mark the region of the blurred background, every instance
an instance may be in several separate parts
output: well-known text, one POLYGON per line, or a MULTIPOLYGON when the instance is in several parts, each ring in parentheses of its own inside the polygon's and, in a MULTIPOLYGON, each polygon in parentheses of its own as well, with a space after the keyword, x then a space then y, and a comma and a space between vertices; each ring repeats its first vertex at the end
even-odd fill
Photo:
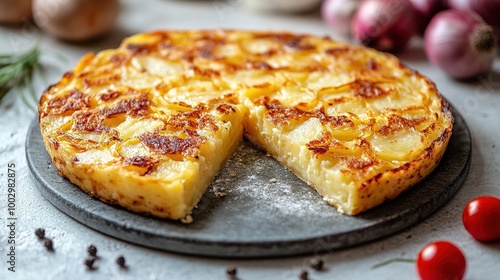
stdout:
MULTIPOLYGON (((500 35, 500 0, 201 0, 147 0, 143 1, 121 0, 0 0, 0 54, 19 55, 32 49, 38 43, 44 51, 32 58, 33 63, 28 65, 16 77, 0 79, 1 92, 18 84, 23 85, 24 76, 34 73, 38 61, 61 56, 66 59, 64 68, 69 69, 84 52, 117 47, 122 39, 133 34, 158 29, 197 29, 226 28, 272 30, 285 30, 294 32, 315 34, 370 47, 395 54, 412 66, 419 69, 420 63, 430 63, 450 77, 461 81, 474 80, 481 74, 496 74, 491 72, 497 52, 497 42, 500 35), (63 47, 63 52, 56 51, 58 55, 50 55, 51 51, 63 47)), ((17 65, 4 59, 1 63, 2 70, 17 65)), ((57 64, 59 61, 39 64, 39 66, 57 64)), ((15 62, 16 56, 9 60, 15 62)))

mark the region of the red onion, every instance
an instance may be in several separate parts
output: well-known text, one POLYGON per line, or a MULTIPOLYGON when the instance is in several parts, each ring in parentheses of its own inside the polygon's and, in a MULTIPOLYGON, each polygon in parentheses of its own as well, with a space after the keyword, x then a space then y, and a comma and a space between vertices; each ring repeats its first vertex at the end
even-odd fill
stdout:
POLYGON ((493 28, 485 23, 483 19, 476 13, 470 10, 446 10, 435 15, 429 24, 424 35, 425 49, 427 56, 431 62, 443 70, 451 76, 457 78, 468 78, 476 76, 491 69, 496 53, 496 42, 493 28))
POLYGON ((417 25, 417 29, 420 34, 424 33, 425 29, 433 16, 442 8, 442 0, 410 0, 413 6, 415 12, 415 16, 417 25))
POLYGON ((370 47, 383 51, 396 52, 401 50, 405 47, 415 31, 416 24, 414 20, 414 12, 410 0, 364 0, 361 4, 355 15, 353 23, 353 36, 364 45, 370 47))
POLYGON ((325 0, 321 7, 321 14, 323 19, 327 24, 330 27, 336 32, 343 35, 348 35, 351 31, 352 20, 356 11, 360 4, 361 0, 325 0))
POLYGON ((447 0, 447 3, 450 8, 457 9, 467 9, 472 10, 479 14, 485 21, 487 23, 493 27, 495 31, 498 40, 500 40, 500 0, 447 0))

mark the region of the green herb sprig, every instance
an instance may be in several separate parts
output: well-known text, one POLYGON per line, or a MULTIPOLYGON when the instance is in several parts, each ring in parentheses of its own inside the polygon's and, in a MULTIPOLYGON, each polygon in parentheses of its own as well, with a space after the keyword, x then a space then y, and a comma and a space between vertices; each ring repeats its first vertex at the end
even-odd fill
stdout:
POLYGON ((34 104, 36 104, 38 99, 36 95, 32 79, 35 73, 37 74, 45 80, 45 78, 40 61, 40 48, 38 43, 34 47, 22 54, 10 54, 0 55, 0 103, 4 97, 15 88, 18 92, 23 101, 28 107, 34 111, 36 111, 34 104), (27 98, 25 91, 22 89, 27 89, 29 96, 27 98), (27 99, 31 99, 31 102, 27 99))

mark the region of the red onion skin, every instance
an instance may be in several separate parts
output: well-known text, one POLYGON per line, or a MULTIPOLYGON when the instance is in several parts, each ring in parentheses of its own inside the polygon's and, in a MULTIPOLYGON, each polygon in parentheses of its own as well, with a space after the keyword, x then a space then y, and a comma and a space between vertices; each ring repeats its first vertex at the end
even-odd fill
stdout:
POLYGON ((322 2, 321 10, 321 14, 324 21, 327 25, 333 29, 336 33, 344 35, 349 35, 351 32, 351 27, 353 18, 356 11, 360 4, 361 0, 326 0, 322 2))
POLYGON ((494 28, 497 40, 500 40, 500 0, 446 0, 448 7, 454 9, 469 9, 474 11, 480 15, 484 20, 484 21, 490 25, 494 28))
POLYGON ((434 15, 439 11, 443 9, 443 5, 442 0, 410 0, 413 6, 415 12, 415 16, 417 27, 417 32, 420 34, 424 34, 426 28, 428 24, 434 15))
POLYGON ((495 43, 489 51, 481 52, 474 48, 471 39, 474 33, 478 31, 478 28, 487 26, 483 19, 476 13, 470 10, 446 10, 435 15, 429 24, 424 35, 425 50, 428 58, 435 65, 443 70, 452 77, 459 79, 465 79, 474 77, 491 69, 496 53, 496 48, 495 43))
POLYGON ((415 32, 416 26, 413 8, 409 0, 364 0, 361 4, 355 15, 352 26, 354 38, 366 46, 374 48, 381 51, 394 52, 398 52, 404 49, 415 32))

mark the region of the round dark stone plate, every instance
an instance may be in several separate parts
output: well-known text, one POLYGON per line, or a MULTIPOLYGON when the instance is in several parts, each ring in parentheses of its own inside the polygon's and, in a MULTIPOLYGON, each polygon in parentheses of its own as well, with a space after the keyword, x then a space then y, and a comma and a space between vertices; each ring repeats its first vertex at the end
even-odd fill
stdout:
POLYGON ((425 218, 442 206, 453 196, 463 183, 470 167, 471 147, 470 132, 462 117, 455 112, 455 125, 448 148, 439 166, 427 179, 397 198, 358 216, 341 215, 308 186, 273 159, 247 142, 243 142, 237 151, 220 172, 211 185, 193 213, 194 222, 189 224, 143 216, 115 206, 111 206, 89 196, 56 172, 44 147, 36 119, 32 124, 27 135, 26 152, 28 164, 39 190, 52 204, 71 217, 85 225, 108 235, 136 244, 167 251, 214 257, 276 257, 329 251, 381 238, 406 228, 425 218))

